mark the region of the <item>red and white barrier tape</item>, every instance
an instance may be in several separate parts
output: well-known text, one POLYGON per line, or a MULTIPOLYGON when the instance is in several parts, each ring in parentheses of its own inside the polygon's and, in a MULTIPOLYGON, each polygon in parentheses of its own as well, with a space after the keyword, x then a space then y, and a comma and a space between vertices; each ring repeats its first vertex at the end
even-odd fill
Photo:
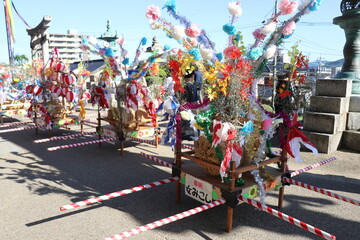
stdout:
POLYGON ((82 123, 87 123, 91 124, 98 125, 98 122, 94 122, 89 120, 81 120, 82 123))
POLYGON ((281 154, 282 150, 281 149, 274 152, 273 153, 273 154, 277 155, 281 154))
POLYGON ((29 130, 27 129, 42 128, 46 126, 41 126, 35 125, 33 126, 26 127, 16 128, 6 129, 4 130, 0 130, 0 133, 13 132, 18 131, 29 130))
MULTIPOLYGON (((24 105, 28 106, 31 104, 27 103, 17 103, 13 104, 2 104, 2 107, 4 108, 12 106, 24 106, 24 105)), ((23 110, 25 109, 2 109, 5 110, 13 110, 11 111, 16 110, 23 110)))
POLYGON ((307 184, 291 179, 285 177, 285 178, 282 179, 291 184, 292 184, 320 193, 337 199, 342 200, 349 203, 359 206, 360 206, 360 201, 349 198, 343 196, 332 192, 324 189, 320 188, 307 184))
POLYGON ((336 159, 336 157, 332 157, 332 158, 327 159, 317 163, 311 165, 302 169, 297 170, 291 173, 291 177, 293 177, 306 171, 308 171, 315 168, 325 164, 336 159))
MULTIPOLYGON (((190 216, 209 209, 220 205, 225 203, 225 199, 221 199, 211 203, 203 205, 199 207, 191 209, 175 215, 141 226, 128 231, 127 231, 102 239, 105 240, 124 239, 149 230, 165 225, 190 216)), ((255 207, 286 221, 313 233, 325 239, 336 239, 336 237, 324 231, 314 227, 313 226, 285 214, 275 210, 260 203, 255 201, 239 195, 238 198, 242 201, 247 203, 255 207)))
POLYGON ((274 209, 264 205, 259 202, 247 198, 239 194, 238 198, 239 200, 244 202, 268 213, 281 219, 304 229, 325 239, 330 239, 328 240, 336 239, 336 237, 335 236, 328 233, 313 226, 285 214, 274 209))
POLYGON ((85 121, 97 120, 97 118, 89 118, 87 119, 80 119, 80 123, 84 121, 85 121))
POLYGON ((11 126, 15 126, 29 124, 34 123, 32 122, 18 122, 20 123, 16 123, 8 124, 0 125, 0 128, 10 127, 11 126))
POLYGON ((79 133, 70 135, 54 137, 42 139, 35 140, 32 142, 36 143, 40 143, 52 141, 58 140, 71 138, 80 136, 89 135, 94 135, 98 133, 96 132, 85 132, 83 133, 79 133))
MULTIPOLYGON (((87 117, 96 116, 97 118, 98 114, 99 113, 95 113, 93 114, 89 114, 85 116, 87 117)), ((105 113, 101 113, 100 116, 102 116, 107 115, 105 113)))
POLYGON ((53 151, 61 149, 71 148, 81 146, 103 142, 112 141, 114 141, 118 138, 105 138, 101 139, 92 141, 85 142, 72 144, 58 146, 47 148, 48 151, 53 151))
POLYGON ((181 145, 181 147, 187 149, 194 150, 194 147, 192 146, 185 145, 181 145))
POLYGON ((86 117, 97 116, 98 116, 98 113, 93 113, 95 114, 90 114, 86 115, 86 117))
POLYGON ((138 227, 128 231, 105 238, 103 240, 125 239, 125 238, 153 229, 179 220, 204 211, 215 207, 225 203, 225 199, 221 199, 208 204, 203 205, 199 207, 191 209, 187 211, 182 212, 160 220, 138 227))
POLYGON ((56 127, 63 128, 67 130, 71 130, 70 129, 68 126, 73 124, 73 123, 70 123, 66 124, 61 124, 63 125, 56 124, 52 124, 52 127, 56 127))
POLYGON ((130 136, 126 136, 132 139, 133 140, 140 142, 147 143, 151 145, 155 145, 154 146, 156 145, 154 141, 148 140, 137 138, 130 136))
POLYGON ((175 165, 172 164, 159 159, 160 158, 157 158, 153 156, 146 154, 142 152, 139 154, 141 155, 160 164, 167 167, 171 168, 175 165))
POLYGON ((122 196, 154 187, 155 187, 159 186, 179 180, 179 177, 172 177, 158 181, 135 187, 115 192, 97 197, 92 198, 74 203, 60 207, 60 211, 64 211, 72 209, 83 206, 88 205, 106 200, 112 199, 113 198, 122 196))
POLYGON ((158 124, 165 123, 169 122, 169 120, 166 120, 162 121, 158 121, 158 124))

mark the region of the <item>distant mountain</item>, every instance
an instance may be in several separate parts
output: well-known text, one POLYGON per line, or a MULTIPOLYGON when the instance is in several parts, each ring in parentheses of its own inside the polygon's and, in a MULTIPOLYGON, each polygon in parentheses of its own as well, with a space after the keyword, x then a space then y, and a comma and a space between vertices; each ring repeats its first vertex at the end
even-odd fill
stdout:
MULTIPOLYGON (((331 68, 338 67, 342 67, 343 63, 344 63, 344 59, 338 59, 340 60, 332 61, 322 60, 321 63, 325 65, 325 67, 331 68)), ((316 62, 309 62, 308 64, 310 68, 315 68, 319 66, 319 61, 314 61, 316 62)))
POLYGON ((339 59, 341 60, 331 61, 333 62, 328 62, 324 65, 327 67, 333 68, 334 67, 342 67, 343 63, 344 63, 344 59, 339 59))

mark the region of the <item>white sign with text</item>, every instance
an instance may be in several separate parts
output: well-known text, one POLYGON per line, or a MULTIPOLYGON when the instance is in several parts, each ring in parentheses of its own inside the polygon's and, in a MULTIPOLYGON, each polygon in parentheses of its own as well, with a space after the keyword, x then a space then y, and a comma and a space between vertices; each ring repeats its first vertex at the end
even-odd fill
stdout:
MULTIPOLYGON (((106 129, 103 129, 103 136, 107 138, 116 138, 117 136, 116 132, 106 129)), ((109 141, 107 142, 115 145, 115 141, 109 141)))
POLYGON ((198 201, 199 201, 205 204, 212 202, 212 185, 204 181, 187 174, 186 176, 185 187, 185 193, 186 195, 191 197, 198 201))

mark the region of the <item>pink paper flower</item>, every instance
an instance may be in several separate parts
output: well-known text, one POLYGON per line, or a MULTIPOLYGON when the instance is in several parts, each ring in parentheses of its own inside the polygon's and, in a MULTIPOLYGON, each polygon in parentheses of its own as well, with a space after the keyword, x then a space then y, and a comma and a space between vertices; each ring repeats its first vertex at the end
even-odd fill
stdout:
POLYGON ((224 54, 227 58, 232 59, 234 59, 241 56, 241 52, 240 51, 236 46, 232 45, 233 46, 230 46, 224 49, 224 54))
POLYGON ((287 23, 284 28, 282 32, 284 36, 292 34, 294 30, 296 27, 296 23, 294 21, 290 21, 292 22, 287 23))
POLYGON ((124 44, 124 37, 122 36, 118 38, 117 37, 116 42, 117 44, 122 45, 124 44))
POLYGON ((160 8, 154 5, 149 5, 147 8, 146 13, 146 17, 153 20, 157 20, 159 17, 161 13, 160 10, 160 8))
POLYGON ((174 54, 178 54, 180 50, 181 49, 175 48, 174 48, 170 51, 174 54))
POLYGON ((190 44, 192 44, 194 46, 198 44, 198 41, 194 38, 190 40, 190 44))
POLYGON ((298 2, 293 2, 289 0, 282 0, 279 5, 279 8, 282 13, 282 14, 286 15, 291 14, 296 11, 296 10, 298 7, 298 2))
POLYGON ((266 36, 266 35, 262 33, 262 29, 260 28, 257 29, 252 33, 255 39, 264 40, 266 36))
POLYGON ((190 26, 186 28, 185 32, 188 37, 194 37, 194 38, 200 35, 201 31, 201 30, 197 24, 191 24, 190 26))
POLYGON ((272 118, 267 118, 269 119, 265 119, 262 123, 262 129, 265 130, 269 128, 272 124, 272 118))

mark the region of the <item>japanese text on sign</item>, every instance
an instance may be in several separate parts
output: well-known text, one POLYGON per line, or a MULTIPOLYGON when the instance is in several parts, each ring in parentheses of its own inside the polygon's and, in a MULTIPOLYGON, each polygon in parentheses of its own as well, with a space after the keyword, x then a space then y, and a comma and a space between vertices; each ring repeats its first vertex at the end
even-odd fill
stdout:
MULTIPOLYGON (((103 129, 103 131, 102 135, 107 138, 116 138, 117 136, 116 132, 106 129, 103 129)), ((113 141, 107 141, 110 143, 115 145, 115 140, 113 141)))
POLYGON ((37 124, 39 129, 44 130, 45 130, 45 127, 46 123, 44 119, 38 118, 36 119, 35 120, 36 125, 37 124))
POLYGON ((187 174, 186 176, 185 187, 185 194, 195 199, 196 200, 201 202, 205 204, 212 202, 212 185, 206 182, 187 174))

